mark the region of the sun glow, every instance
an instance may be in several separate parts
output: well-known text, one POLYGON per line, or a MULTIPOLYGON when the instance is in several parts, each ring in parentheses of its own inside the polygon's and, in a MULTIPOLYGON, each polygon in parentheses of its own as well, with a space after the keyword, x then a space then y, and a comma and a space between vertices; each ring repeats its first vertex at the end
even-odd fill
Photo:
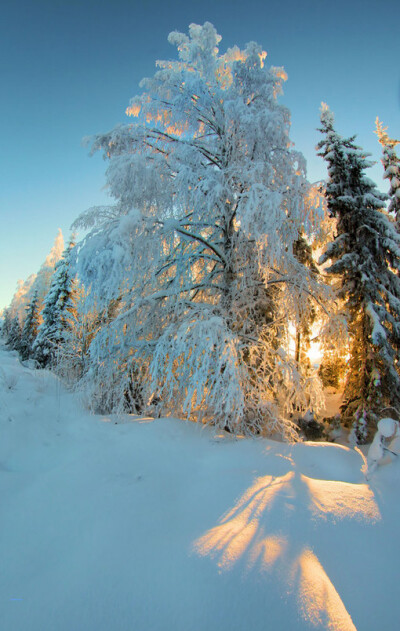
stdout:
POLYGON ((323 354, 320 343, 316 341, 311 341, 309 350, 307 352, 307 356, 313 366, 318 366, 321 362, 323 355, 323 354))

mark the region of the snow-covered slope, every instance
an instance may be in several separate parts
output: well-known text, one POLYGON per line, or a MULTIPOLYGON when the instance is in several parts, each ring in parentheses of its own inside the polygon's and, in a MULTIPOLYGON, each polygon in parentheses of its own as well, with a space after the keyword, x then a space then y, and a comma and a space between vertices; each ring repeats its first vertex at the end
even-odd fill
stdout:
POLYGON ((324 443, 285 445, 266 440, 240 440, 215 436, 210 429, 172 419, 159 420, 89 416, 48 371, 35 372, 21 366, 15 354, 0 349, 0 630, 5 631, 236 631, 325 629, 396 630, 400 623, 400 601, 397 597, 400 556, 398 541, 400 462, 380 467, 368 485, 361 472, 361 456, 348 448, 324 443))

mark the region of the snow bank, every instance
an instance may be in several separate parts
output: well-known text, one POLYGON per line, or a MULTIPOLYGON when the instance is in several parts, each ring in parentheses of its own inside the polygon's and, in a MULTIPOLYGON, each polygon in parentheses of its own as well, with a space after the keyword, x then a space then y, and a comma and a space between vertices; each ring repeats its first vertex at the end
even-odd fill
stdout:
POLYGON ((239 440, 215 435, 210 429, 174 420, 89 416, 50 372, 35 372, 21 366, 15 354, 0 350, 0 600, 0 629, 7 631, 166 631, 214 631, 331 629, 337 631, 396 628, 400 615, 396 582, 400 558, 398 542, 400 463, 379 468, 369 485, 361 474, 362 460, 359 454, 343 446, 319 443, 286 445, 267 440, 239 440))

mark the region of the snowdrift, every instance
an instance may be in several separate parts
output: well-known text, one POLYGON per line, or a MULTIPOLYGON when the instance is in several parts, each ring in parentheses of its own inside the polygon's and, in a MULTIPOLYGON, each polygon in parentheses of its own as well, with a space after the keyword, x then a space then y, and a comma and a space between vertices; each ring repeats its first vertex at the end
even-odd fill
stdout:
POLYGON ((400 612, 397 581, 400 559, 398 540, 400 463, 380 467, 367 484, 361 470, 363 463, 359 454, 347 447, 322 443, 288 445, 266 440, 238 440, 213 434, 212 430, 172 419, 90 416, 49 371, 33 371, 21 365, 16 355, 0 348, 0 630, 6 631, 239 631, 328 629, 338 631, 399 628, 400 612))

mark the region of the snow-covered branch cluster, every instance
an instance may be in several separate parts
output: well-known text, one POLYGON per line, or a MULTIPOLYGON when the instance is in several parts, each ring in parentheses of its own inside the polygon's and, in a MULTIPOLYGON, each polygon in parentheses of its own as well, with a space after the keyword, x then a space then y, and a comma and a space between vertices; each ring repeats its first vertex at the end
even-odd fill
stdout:
MULTIPOLYGON (((178 61, 159 61, 156 74, 142 82, 143 94, 132 99, 128 112, 136 121, 91 139, 93 151, 102 150, 108 160, 107 183, 116 204, 108 209, 91 210, 78 220, 84 227, 95 226, 77 249, 76 263, 79 276, 103 310, 113 299, 119 303, 113 320, 105 320, 90 348, 95 367, 91 378, 98 378, 101 389, 112 383, 114 405, 125 405, 127 393, 126 380, 145 378, 136 391, 142 404, 157 399, 158 405, 189 417, 212 418, 214 422, 237 432, 271 429, 295 407, 304 408, 300 375, 295 394, 286 377, 300 368, 294 365, 289 352, 289 322, 296 327, 314 299, 321 305, 324 299, 319 278, 296 254, 295 245, 302 236, 306 217, 311 216, 304 158, 292 149, 289 138, 290 112, 276 101, 286 74, 280 69, 266 67, 262 48, 252 42, 242 51, 236 47, 220 55, 218 45, 221 38, 210 23, 201 26, 191 25, 188 35, 173 32, 169 39, 178 49, 178 61), (115 378, 124 384, 115 386, 115 378)), ((283 419, 279 431, 286 431, 283 419)))

